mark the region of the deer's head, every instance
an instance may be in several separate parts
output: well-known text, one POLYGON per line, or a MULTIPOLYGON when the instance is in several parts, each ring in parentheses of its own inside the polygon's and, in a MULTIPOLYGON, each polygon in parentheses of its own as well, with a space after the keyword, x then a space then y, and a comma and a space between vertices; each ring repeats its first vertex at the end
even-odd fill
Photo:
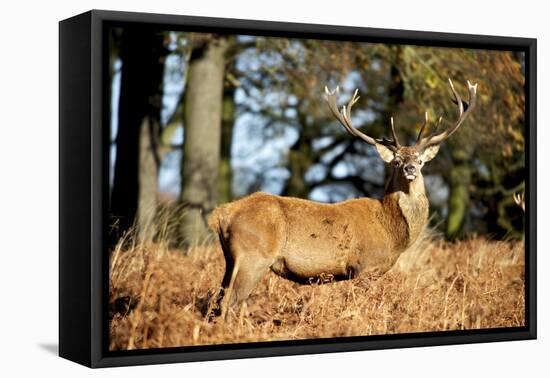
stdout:
POLYGON ((433 133, 427 136, 423 135, 428 122, 428 115, 426 111, 423 125, 421 127, 415 144, 411 146, 404 146, 400 143, 395 130, 393 116, 390 123, 392 138, 375 139, 354 128, 351 121, 351 110, 353 106, 359 99, 358 90, 355 91, 350 101, 339 110, 336 103, 339 87, 332 91, 325 87, 326 100, 332 113, 350 134, 374 146, 382 159, 393 166, 394 170, 404 179, 411 182, 421 175, 421 170, 425 163, 433 159, 439 150, 441 143, 452 135, 461 125, 475 107, 477 83, 473 85, 468 81, 469 98, 468 102, 463 101, 455 89, 450 78, 449 82, 453 96, 453 101, 458 107, 458 118, 454 125, 442 132, 438 133, 437 129, 441 123, 442 117, 438 120, 433 133))

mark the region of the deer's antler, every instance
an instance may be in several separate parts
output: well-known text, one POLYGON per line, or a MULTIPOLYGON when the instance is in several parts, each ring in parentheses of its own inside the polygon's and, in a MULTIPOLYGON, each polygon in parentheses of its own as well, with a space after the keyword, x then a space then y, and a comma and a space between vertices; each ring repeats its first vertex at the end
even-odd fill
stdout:
MULTIPOLYGON (((449 83, 454 97, 453 102, 458 106, 458 118, 454 125, 441 133, 436 132, 426 137, 421 137, 427 122, 427 112, 425 118, 425 122, 420 131, 417 140, 416 146, 421 149, 441 143, 452 135, 462 124, 474 108, 476 104, 477 84, 472 84, 468 81, 469 98, 468 102, 463 101, 462 99, 455 89, 452 80, 449 78, 449 83)), ((438 124, 441 123, 442 118, 440 118, 438 124)))
POLYGON ((391 116, 391 126, 392 140, 384 138, 380 139, 375 139, 365 134, 354 127, 351 121, 351 110, 353 106, 359 99, 357 88, 348 103, 349 104, 343 106, 341 110, 338 109, 337 102, 337 96, 339 92, 339 88, 338 86, 332 91, 325 86, 325 99, 333 115, 351 135, 360 139, 369 144, 374 145, 378 143, 384 145, 395 152, 401 145, 398 140, 393 119, 391 116))
POLYGON ((513 195, 515 203, 525 212, 525 192, 520 193, 514 193, 514 195, 513 195))

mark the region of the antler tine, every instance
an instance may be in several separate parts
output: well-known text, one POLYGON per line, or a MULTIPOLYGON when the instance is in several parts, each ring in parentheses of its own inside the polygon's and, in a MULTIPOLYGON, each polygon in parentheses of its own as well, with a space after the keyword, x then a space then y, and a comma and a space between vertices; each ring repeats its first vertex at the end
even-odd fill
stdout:
POLYGON ((357 102, 359 98, 358 93, 358 89, 356 89, 353 94, 347 105, 344 105, 342 109, 342 114, 348 125, 352 125, 351 120, 351 109, 356 102, 357 102))
POLYGON ((393 116, 391 117, 390 118, 391 130, 393 141, 393 142, 397 148, 401 147, 401 145, 399 142, 395 129, 393 116))
POLYGON ((440 116, 437 123, 434 128, 434 130, 437 130, 440 126, 443 120, 443 118, 444 117, 440 116))
MULTIPOLYGON (((416 142, 420 148, 425 148, 441 143, 448 138, 458 129, 474 108, 476 103, 477 89, 477 84, 472 85, 468 80, 469 100, 466 104, 455 89, 451 79, 448 80, 454 97, 453 102, 457 103, 459 117, 453 126, 439 134, 435 133, 425 138, 422 138, 416 142)), ((441 117, 438 124, 441 122, 441 117)))
POLYGON ((352 136, 357 137, 369 144, 374 145, 376 144, 375 139, 363 133, 354 127, 351 121, 351 110, 353 106, 359 99, 357 88, 348 103, 348 104, 342 107, 342 110, 339 110, 337 105, 336 98, 340 88, 337 85, 336 89, 331 91, 325 85, 325 99, 333 115, 352 136))
POLYGON ((422 138, 423 133, 428 122, 428 111, 426 111, 425 114, 424 121, 420 129, 418 134, 416 143, 418 144, 419 142, 422 138))
POLYGON ((514 193, 513 196, 515 202, 524 212, 525 210, 525 192, 521 192, 523 193, 514 193))
POLYGON ((457 93, 454 87, 452 80, 450 78, 448 79, 454 98, 453 102, 458 105, 459 120, 461 116, 462 117, 464 111, 464 107, 463 102, 460 95, 457 93))

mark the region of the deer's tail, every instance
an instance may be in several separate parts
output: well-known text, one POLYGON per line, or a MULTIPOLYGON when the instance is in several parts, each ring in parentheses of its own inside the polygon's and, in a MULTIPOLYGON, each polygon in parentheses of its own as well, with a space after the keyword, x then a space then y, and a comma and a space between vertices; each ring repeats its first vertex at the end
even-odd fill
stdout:
POLYGON ((208 220, 208 227, 216 233, 221 239, 225 239, 228 234, 228 229, 229 205, 222 205, 214 209, 208 220))

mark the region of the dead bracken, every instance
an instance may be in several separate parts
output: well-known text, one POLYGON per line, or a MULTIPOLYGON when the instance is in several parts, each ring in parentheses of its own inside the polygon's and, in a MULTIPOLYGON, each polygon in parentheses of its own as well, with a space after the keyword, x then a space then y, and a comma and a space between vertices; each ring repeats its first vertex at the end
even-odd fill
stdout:
POLYGON ((241 319, 232 312, 226 321, 219 317, 205 316, 213 310, 211 298, 219 287, 224 269, 223 253, 215 247, 196 247, 186 255, 163 244, 139 245, 125 250, 118 248, 111 254, 110 288, 110 350, 117 350, 301 339, 488 328, 524 326, 524 243, 520 241, 490 241, 480 238, 452 243, 436 240, 425 235, 402 256, 390 271, 378 279, 362 277, 352 280, 311 279, 307 284, 295 283, 270 273, 262 279, 248 300, 248 312, 241 319))

